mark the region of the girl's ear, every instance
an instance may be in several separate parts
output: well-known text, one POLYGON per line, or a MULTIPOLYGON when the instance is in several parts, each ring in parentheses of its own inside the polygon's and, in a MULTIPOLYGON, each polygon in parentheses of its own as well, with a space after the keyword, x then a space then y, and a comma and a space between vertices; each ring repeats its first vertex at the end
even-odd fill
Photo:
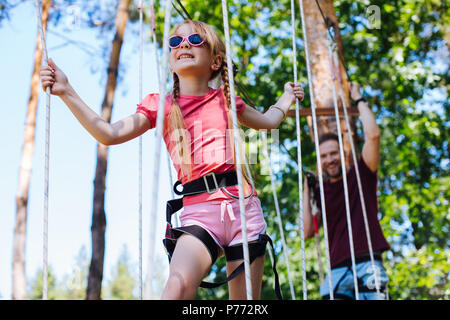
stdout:
POLYGON ((218 55, 215 55, 213 58, 212 64, 211 67, 213 71, 216 71, 220 69, 222 65, 223 61, 222 56, 218 55))

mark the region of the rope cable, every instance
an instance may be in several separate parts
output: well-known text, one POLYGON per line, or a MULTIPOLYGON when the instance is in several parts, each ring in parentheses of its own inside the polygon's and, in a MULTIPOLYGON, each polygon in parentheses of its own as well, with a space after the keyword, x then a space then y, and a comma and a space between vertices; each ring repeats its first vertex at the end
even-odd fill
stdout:
MULTIPOLYGON (((302 255, 302 277, 303 299, 307 301, 306 271, 305 250, 304 228, 303 207, 303 195, 302 172, 302 166, 301 143, 300 123, 299 108, 299 101, 300 100, 296 99, 295 108, 296 121, 297 155, 298 173, 299 195, 299 206, 300 228, 301 247, 302 255)), ((291 19, 292 35, 293 57, 293 71, 294 83, 297 84, 297 53, 296 42, 295 19, 295 7, 294 0, 291 0, 291 19)))
MULTIPOLYGON (((143 287, 142 264, 142 167, 143 157, 142 134, 139 138, 139 179, 138 183, 139 203, 138 207, 139 221, 139 299, 142 300, 143 298, 143 287)), ((140 41, 139 46, 139 101, 142 101, 142 83, 143 55, 143 15, 142 8, 143 0, 139 0, 138 4, 139 16, 139 37, 140 41)))
POLYGON ((238 182, 239 198, 240 208, 241 226, 242 232, 244 265, 247 299, 252 301, 252 288, 250 271, 248 243, 244 200, 243 179, 243 174, 241 166, 241 156, 238 136, 239 132, 236 108, 233 64, 231 55, 230 32, 229 30, 227 0, 222 0, 222 6, 226 51, 227 64, 229 75, 229 81, 231 101, 231 110, 233 125, 233 131, 234 141, 236 160, 236 167, 238 182))
MULTIPOLYGON (((372 268, 374 273, 377 296, 380 297, 380 288, 378 274, 375 267, 373 251, 369 225, 367 215, 366 203, 364 197, 360 175, 358 162, 357 162, 355 146, 352 137, 350 124, 349 117, 347 111, 347 106, 343 90, 343 83, 341 74, 340 74, 339 69, 337 73, 339 82, 340 98, 343 105, 344 115, 345 120, 347 128, 348 139, 350 143, 356 176, 362 211, 364 220, 365 230, 366 231, 369 253, 371 261, 372 268)), ((335 50, 333 52, 334 64, 331 66, 334 68, 339 65, 338 62, 338 58, 335 50)))
POLYGON ((167 71, 169 51, 168 40, 170 32, 171 8, 171 0, 166 0, 165 8, 164 31, 162 68, 163 72, 160 78, 159 85, 160 94, 159 95, 159 102, 156 121, 155 142, 155 154, 154 161, 152 199, 151 220, 151 241, 149 258, 150 264, 149 270, 147 275, 149 280, 148 285, 149 286, 148 290, 152 291, 151 284, 153 270, 154 250, 154 246, 156 234, 156 230, 158 198, 158 188, 160 168, 160 158, 161 144, 164 122, 165 98, 165 94, 167 86, 166 79, 167 81, 167 71))
POLYGON ((184 14, 179 10, 175 4, 176 3, 172 1, 172 5, 176 12, 185 20, 186 20, 186 18, 184 14))
POLYGON ((336 76, 335 71, 333 65, 332 56, 333 58, 332 50, 336 50, 336 46, 333 48, 333 45, 331 37, 328 37, 328 48, 330 61, 331 77, 332 87, 333 103, 335 112, 337 131, 341 164, 345 204, 345 208, 347 223, 349 241, 350 251, 352 266, 356 300, 359 300, 358 279, 357 279, 355 258, 353 236, 351 219, 350 212, 349 198, 348 189, 347 174, 345 161, 345 157, 342 138, 342 133, 340 123, 338 106, 337 95, 335 85, 336 76))
POLYGON ((272 190, 274 201, 277 217, 280 232, 282 243, 283 252, 286 264, 289 283, 291 294, 292 300, 296 299, 291 275, 290 270, 289 261, 287 251, 287 247, 283 227, 280 211, 275 183, 274 179, 271 164, 271 160, 268 151, 267 139, 265 131, 261 131, 261 135, 263 142, 264 147, 263 150, 264 156, 267 158, 272 190))
MULTIPOLYGON (((48 213, 49 191, 49 168, 50 136, 50 88, 49 85, 46 89, 46 116, 45 139, 45 143, 44 186, 44 204, 43 227, 43 292, 42 299, 47 301, 48 297, 48 213)), ((39 31, 41 36, 41 43, 45 65, 48 65, 48 58, 46 41, 43 27, 40 0, 35 0, 35 4, 36 8, 39 31)))
POLYGON ((329 254, 328 231, 327 222, 327 218, 323 185, 323 177, 318 141, 318 132, 317 125, 316 108, 314 99, 314 95, 312 83, 311 69, 310 65, 308 47, 306 26, 305 23, 305 18, 303 4, 303 0, 299 0, 299 2, 303 35, 305 55, 307 69, 308 83, 310 95, 311 103, 311 108, 315 148, 316 152, 316 158, 318 170, 319 186, 321 203, 323 222, 324 232, 326 251, 326 256, 328 271, 328 278, 330 293, 330 299, 334 301, 334 293, 332 289, 332 279, 330 259, 329 254))
POLYGON ((192 20, 192 18, 181 2, 180 0, 176 0, 179 5, 182 9, 184 13, 185 13, 189 20, 192 20))
MULTIPOLYGON (((151 16, 152 34, 151 32, 152 39, 154 52, 155 56, 157 76, 158 82, 158 86, 160 83, 160 67, 157 43, 156 32, 156 26, 154 8, 154 1, 152 0, 150 2, 150 12, 151 16)), ((168 150, 166 151, 167 159, 169 179, 170 183, 169 188, 170 189, 172 198, 176 198, 172 187, 173 183, 173 177, 171 163, 170 154, 168 150)), ((176 218, 176 222, 173 226, 177 227, 181 225, 179 218, 179 215, 177 213, 176 218)))

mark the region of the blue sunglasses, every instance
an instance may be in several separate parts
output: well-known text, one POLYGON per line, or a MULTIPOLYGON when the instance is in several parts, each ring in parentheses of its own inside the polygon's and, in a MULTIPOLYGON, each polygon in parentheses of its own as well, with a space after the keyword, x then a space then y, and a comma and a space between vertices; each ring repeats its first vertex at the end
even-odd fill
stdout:
POLYGON ((183 42, 185 39, 192 46, 199 46, 201 45, 206 41, 202 39, 202 38, 198 33, 194 33, 190 35, 185 37, 183 36, 175 35, 170 37, 169 40, 169 46, 171 49, 175 49, 179 47, 183 42))

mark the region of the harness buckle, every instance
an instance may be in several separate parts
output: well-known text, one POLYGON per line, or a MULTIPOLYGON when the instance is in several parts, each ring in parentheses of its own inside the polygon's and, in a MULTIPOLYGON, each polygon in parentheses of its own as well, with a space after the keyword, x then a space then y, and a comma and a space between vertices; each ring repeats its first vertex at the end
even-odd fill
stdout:
POLYGON ((214 172, 211 172, 211 173, 204 175, 203 178, 207 191, 210 194, 215 192, 219 190, 219 187, 214 172), (208 176, 212 176, 215 188, 214 189, 210 189, 208 183, 207 178, 208 176))

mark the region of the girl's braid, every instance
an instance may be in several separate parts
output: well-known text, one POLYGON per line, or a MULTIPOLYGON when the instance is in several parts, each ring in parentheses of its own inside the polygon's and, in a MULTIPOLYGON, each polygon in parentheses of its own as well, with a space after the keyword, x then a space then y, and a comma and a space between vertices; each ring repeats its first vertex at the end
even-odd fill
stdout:
POLYGON ((228 69, 226 64, 225 61, 222 65, 221 73, 223 85, 224 85, 224 93, 226 98, 228 111, 229 110, 231 110, 231 99, 229 83, 229 78, 228 69))

